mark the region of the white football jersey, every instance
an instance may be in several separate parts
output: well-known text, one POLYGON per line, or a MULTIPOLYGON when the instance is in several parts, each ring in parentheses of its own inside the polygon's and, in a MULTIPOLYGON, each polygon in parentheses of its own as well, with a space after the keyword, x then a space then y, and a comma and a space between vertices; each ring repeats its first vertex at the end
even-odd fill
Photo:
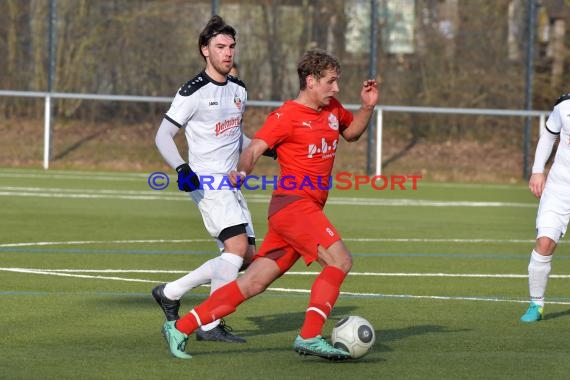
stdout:
POLYGON ((200 175, 225 175, 236 168, 239 157, 240 142, 242 134, 242 120, 247 98, 247 92, 243 82, 230 76, 225 83, 216 82, 204 72, 202 72, 181 87, 175 97, 165 117, 180 128, 184 128, 188 146, 188 163, 193 170, 200 175))
POLYGON ((547 186, 551 186, 555 187, 564 186, 567 190, 570 185, 570 95, 565 95, 560 98, 555 106, 546 123, 546 127, 548 131, 554 134, 559 134, 560 139, 554 161, 548 175, 547 186))

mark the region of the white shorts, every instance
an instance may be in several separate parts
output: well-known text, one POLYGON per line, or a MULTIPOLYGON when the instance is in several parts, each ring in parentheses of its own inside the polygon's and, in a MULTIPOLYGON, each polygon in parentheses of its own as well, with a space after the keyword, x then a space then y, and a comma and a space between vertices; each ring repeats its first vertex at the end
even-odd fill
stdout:
POLYGON ((217 239, 218 247, 223 248, 223 244, 219 241, 218 237, 223 230, 230 227, 242 224, 246 224, 246 232, 248 237, 255 237, 251 216, 246 200, 240 190, 234 189, 231 190, 227 189, 217 190, 206 189, 202 190, 197 190, 189 193, 191 198, 197 206, 201 213, 205 227, 210 235, 217 239))
POLYGON ((541 197, 536 220, 537 239, 541 237, 548 237, 557 243, 567 230, 570 218, 570 194, 565 194, 547 187, 544 191, 541 197))

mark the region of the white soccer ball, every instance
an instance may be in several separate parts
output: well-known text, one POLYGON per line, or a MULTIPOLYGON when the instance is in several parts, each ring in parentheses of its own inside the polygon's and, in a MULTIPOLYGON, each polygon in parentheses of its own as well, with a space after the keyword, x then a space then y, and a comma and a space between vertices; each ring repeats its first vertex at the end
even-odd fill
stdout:
POLYGON ((349 316, 343 318, 336 323, 332 331, 332 342, 334 347, 340 349, 344 350, 350 353, 353 359, 357 359, 362 357, 368 353, 375 343, 375 332, 373 326, 365 319, 359 316, 349 316))

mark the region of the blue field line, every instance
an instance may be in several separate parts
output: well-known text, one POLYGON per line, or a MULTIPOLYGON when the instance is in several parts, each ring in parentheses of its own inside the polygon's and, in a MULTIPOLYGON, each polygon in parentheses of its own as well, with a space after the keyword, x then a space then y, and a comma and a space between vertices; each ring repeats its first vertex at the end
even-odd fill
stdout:
MULTIPOLYGON (((126 297, 148 299, 154 306, 154 301, 151 297, 149 292, 142 293, 138 292, 134 293, 124 292, 104 292, 100 291, 92 292, 76 292, 56 291, 52 292, 40 291, 0 291, 0 296, 74 296, 83 297, 87 296, 102 297, 126 297)), ((301 293, 282 293, 268 292, 263 294, 264 296, 275 297, 301 297, 306 298, 306 295, 301 293)), ((191 293, 185 294, 184 298, 185 300, 196 299, 208 299, 209 293, 205 293, 191 293)))
MULTIPOLYGON (((199 250, 143 250, 131 249, 127 250, 113 249, 80 249, 32 248, 0 247, 0 253, 28 253, 47 254, 51 253, 74 254, 123 254, 146 255, 207 255, 218 254, 213 250, 209 251, 199 250)), ((525 252, 519 254, 497 253, 416 253, 408 252, 404 253, 388 252, 363 253, 359 252, 351 252, 354 257, 424 257, 428 258, 435 257, 439 257, 449 259, 480 259, 503 260, 528 260, 529 255, 525 252)), ((564 255, 558 255, 555 260, 569 260, 570 256, 564 255)))

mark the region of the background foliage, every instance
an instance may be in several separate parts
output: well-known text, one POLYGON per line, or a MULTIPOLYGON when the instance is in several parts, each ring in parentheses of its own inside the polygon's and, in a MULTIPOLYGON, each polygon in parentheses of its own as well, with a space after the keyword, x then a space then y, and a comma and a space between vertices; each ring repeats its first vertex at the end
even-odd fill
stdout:
MULTIPOLYGON (((237 59, 241 76, 248 86, 250 99, 279 101, 294 97, 297 91, 296 61, 305 49, 315 46, 327 49, 339 57, 343 65, 340 100, 352 104, 359 103, 359 82, 369 75, 371 61, 381 83, 381 104, 419 106, 514 109, 524 109, 528 31, 527 7, 529 0, 377 0, 378 21, 376 39, 378 44, 377 55, 371 58, 370 0, 248 0, 244 1, 220 0, 218 13, 238 29, 237 59)), ((179 86, 199 72, 205 65, 197 50, 197 35, 212 13, 212 0, 97 0, 54 0, 55 10, 53 90, 59 92, 159 96, 172 97, 179 86)), ((0 5, 0 62, 0 90, 47 91, 49 74, 50 0, 4 0, 0 5)), ((420 142, 444 144, 468 140, 480 144, 496 142, 494 149, 510 148, 506 156, 513 156, 522 146, 522 118, 457 116, 393 113, 386 116, 385 124, 390 137, 401 144, 386 160, 403 155, 420 142)), ((567 20, 568 6, 564 0, 536 0, 538 23, 534 62, 534 109, 548 110, 556 98, 565 91, 564 85, 568 80, 565 42, 567 38, 565 28, 557 35, 554 28, 567 20)), ((145 122, 156 127, 168 105, 153 103, 129 103, 58 99, 54 109, 58 128, 76 127, 92 122, 111 128, 145 122)), ((0 131, 14 128, 14 120, 43 116, 43 101, 3 96, 0 100, 0 131)), ((263 115, 250 117, 262 121, 266 111, 263 115)), ((14 139, 13 134, 6 134, 6 139, 14 139)), ((256 130, 259 123, 248 128, 256 130)))

